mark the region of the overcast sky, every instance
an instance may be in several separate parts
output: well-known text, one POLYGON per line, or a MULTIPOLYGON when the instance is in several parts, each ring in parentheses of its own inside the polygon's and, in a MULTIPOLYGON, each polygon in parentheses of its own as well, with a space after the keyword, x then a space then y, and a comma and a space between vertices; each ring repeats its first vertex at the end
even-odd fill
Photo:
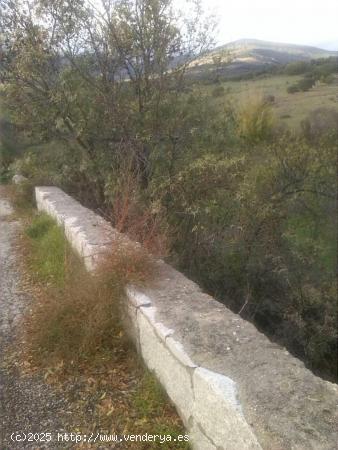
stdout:
POLYGON ((219 29, 218 40, 220 44, 243 38, 253 38, 281 42, 322 46, 323 48, 328 43, 336 42, 336 50, 338 50, 338 0, 202 0, 206 9, 216 12, 219 19, 219 29))

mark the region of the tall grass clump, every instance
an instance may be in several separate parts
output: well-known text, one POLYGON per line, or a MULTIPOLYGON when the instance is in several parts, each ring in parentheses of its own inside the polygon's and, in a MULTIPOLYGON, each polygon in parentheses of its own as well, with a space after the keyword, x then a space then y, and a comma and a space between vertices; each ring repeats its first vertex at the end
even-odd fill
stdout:
POLYGON ((268 139, 271 138, 275 124, 275 120, 270 102, 267 99, 260 95, 253 95, 255 96, 250 96, 238 107, 236 115, 237 129, 239 136, 252 145, 268 139))
POLYGON ((115 247, 94 274, 89 275, 78 257, 72 253, 64 237, 63 232, 51 218, 43 214, 35 217, 26 230, 30 250, 29 267, 37 279, 43 283, 38 298, 34 304, 26 321, 26 329, 29 352, 35 364, 45 366, 54 366, 64 362, 69 367, 77 367, 90 360, 92 364, 99 363, 115 355, 123 355, 128 345, 121 326, 121 308, 124 297, 125 287, 128 283, 141 284, 150 279, 153 271, 153 261, 141 248, 130 243, 117 242, 115 247))
POLYGON ((30 180, 28 180, 14 186, 10 190, 10 194, 11 200, 16 210, 20 212, 20 214, 25 214, 30 213, 35 204, 34 199, 34 188, 35 184, 30 180))

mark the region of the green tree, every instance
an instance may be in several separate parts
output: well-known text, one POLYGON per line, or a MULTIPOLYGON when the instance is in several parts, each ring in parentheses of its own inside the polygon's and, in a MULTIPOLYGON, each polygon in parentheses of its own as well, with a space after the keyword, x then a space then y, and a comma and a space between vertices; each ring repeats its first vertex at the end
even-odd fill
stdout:
MULTIPOLYGON (((6 39, 2 46, 6 57, 2 70, 2 78, 5 83, 8 102, 15 120, 23 130, 42 143, 57 140, 66 142, 70 152, 74 154, 74 174, 83 179, 85 185, 90 186, 99 202, 104 201, 105 183, 108 172, 127 158, 131 160, 132 169, 146 188, 149 180, 151 154, 156 150, 171 111, 168 105, 173 105, 184 88, 186 70, 190 61, 211 45, 210 27, 196 1, 189 17, 183 17, 174 11, 171 0, 122 0, 110 3, 104 2, 99 10, 81 0, 72 3, 66 0, 44 0, 28 3, 19 1, 8 1, 3 18, 6 39), (167 117, 160 113, 165 109, 167 117)), ((176 147, 181 143, 175 141, 176 147)))

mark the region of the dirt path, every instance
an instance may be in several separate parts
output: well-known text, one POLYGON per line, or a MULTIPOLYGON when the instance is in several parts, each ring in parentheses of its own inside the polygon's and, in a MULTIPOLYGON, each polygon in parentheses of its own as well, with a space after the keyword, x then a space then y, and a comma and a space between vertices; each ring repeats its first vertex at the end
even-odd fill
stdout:
MULTIPOLYGON (((11 220, 12 209, 6 197, 6 188, 0 185, 0 450, 24 449, 28 448, 41 449, 66 448, 64 443, 60 448, 57 443, 52 441, 48 443, 36 442, 30 443, 25 440, 16 442, 11 439, 12 433, 21 435, 17 439, 22 439, 30 437, 27 433, 43 433, 50 432, 54 434, 53 441, 57 432, 65 431, 72 432, 66 428, 71 412, 65 399, 59 394, 54 392, 39 376, 20 376, 17 366, 17 361, 11 359, 7 351, 8 347, 14 340, 18 323, 25 309, 29 304, 29 295, 20 289, 20 270, 18 264, 18 258, 15 248, 15 237, 21 223, 11 220)), ((44 438, 41 434, 38 438, 44 438)))

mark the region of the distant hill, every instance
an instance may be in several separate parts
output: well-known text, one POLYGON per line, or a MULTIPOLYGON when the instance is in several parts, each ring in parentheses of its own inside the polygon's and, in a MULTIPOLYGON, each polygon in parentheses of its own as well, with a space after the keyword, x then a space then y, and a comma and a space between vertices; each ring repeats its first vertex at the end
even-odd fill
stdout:
MULTIPOLYGON (((314 59, 338 56, 338 52, 326 50, 315 47, 291 44, 277 43, 252 39, 241 39, 216 48, 200 57, 191 63, 191 70, 197 72, 212 69, 217 63, 218 58, 222 58, 224 63, 226 73, 231 76, 243 75, 252 72, 258 72, 272 67, 286 64, 295 61, 306 61, 314 59), (230 63, 226 64, 228 58, 230 58, 230 63)), ((218 62, 219 65, 223 64, 218 62)))
POLYGON ((247 55, 253 55, 262 54, 265 56, 265 52, 272 52, 276 57, 277 61, 290 58, 303 59, 305 60, 333 56, 338 56, 338 52, 334 52, 316 47, 292 44, 278 43, 252 39, 243 39, 226 44, 214 50, 219 50, 226 49, 234 51, 234 53, 240 57, 247 55))

